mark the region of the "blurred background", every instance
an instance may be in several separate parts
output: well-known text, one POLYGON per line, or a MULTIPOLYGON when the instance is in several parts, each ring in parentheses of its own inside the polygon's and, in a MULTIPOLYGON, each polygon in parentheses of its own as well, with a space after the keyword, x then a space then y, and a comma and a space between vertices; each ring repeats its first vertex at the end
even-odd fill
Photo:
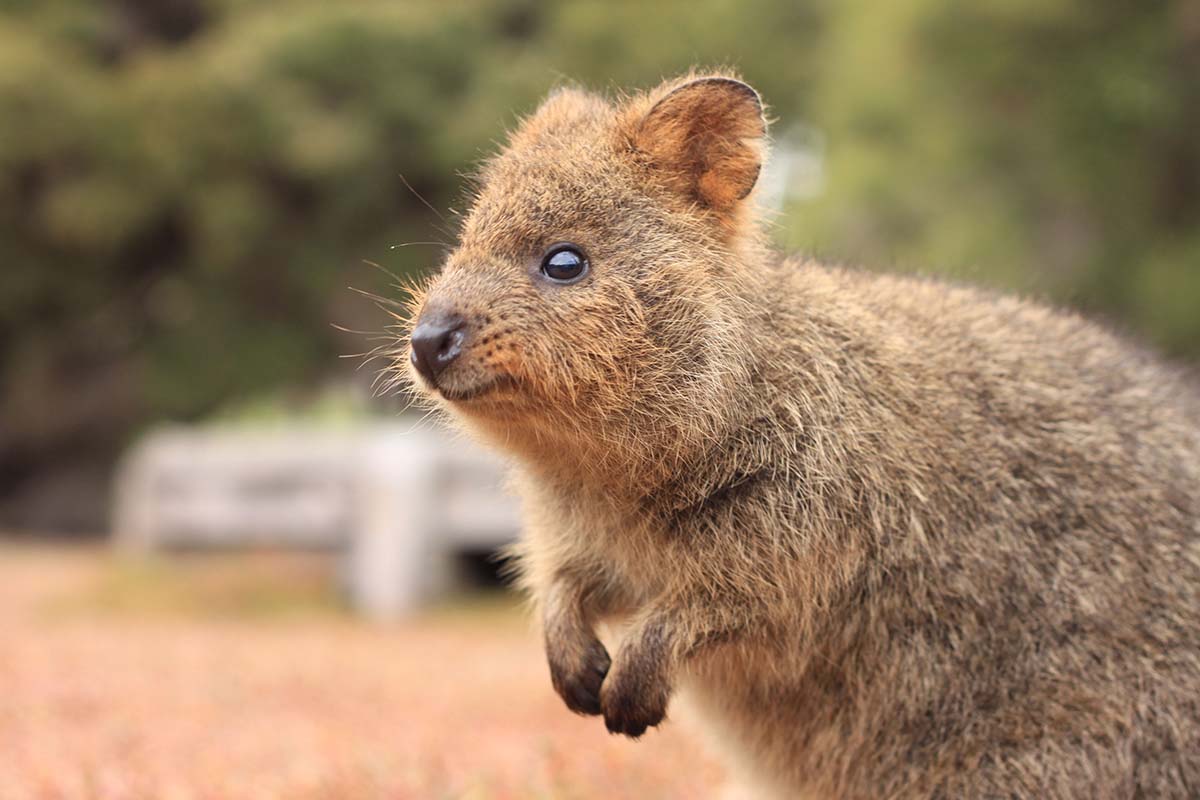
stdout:
POLYGON ((944 275, 1075 306, 1188 365, 1200 358, 1200 5, 1191 0, 890 0, 764 0, 625 3, 248 0, 0 0, 0 686, 0 797, 496 797, 703 796, 716 773, 674 729, 634 747, 562 712, 550 692, 538 645, 511 598, 497 587, 493 549, 515 533, 515 517, 485 456, 446 460, 445 435, 401 414, 406 399, 375 390, 379 363, 360 356, 387 342, 385 310, 360 292, 398 298, 395 280, 434 268, 453 240, 467 174, 550 88, 570 80, 601 91, 650 86, 693 65, 732 65, 772 106, 775 157, 762 187, 780 247, 868 268, 944 275))

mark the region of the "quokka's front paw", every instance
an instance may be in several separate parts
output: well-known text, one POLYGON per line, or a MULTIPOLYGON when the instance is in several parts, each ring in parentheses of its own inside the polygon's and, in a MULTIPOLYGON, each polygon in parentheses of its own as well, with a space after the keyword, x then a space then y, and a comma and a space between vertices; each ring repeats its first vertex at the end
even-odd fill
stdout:
POLYGON ((594 638, 583 642, 576 642, 570 645, 560 642, 548 642, 548 655, 553 686, 571 711, 585 715, 598 715, 602 713, 600 698, 601 688, 609 669, 611 660, 603 644, 594 638))
POLYGON ((600 692, 600 704, 608 731, 625 735, 637 739, 649 728, 655 727, 665 719, 670 693, 670 689, 663 677, 654 670, 640 672, 635 669, 622 669, 613 671, 605 681, 600 692))

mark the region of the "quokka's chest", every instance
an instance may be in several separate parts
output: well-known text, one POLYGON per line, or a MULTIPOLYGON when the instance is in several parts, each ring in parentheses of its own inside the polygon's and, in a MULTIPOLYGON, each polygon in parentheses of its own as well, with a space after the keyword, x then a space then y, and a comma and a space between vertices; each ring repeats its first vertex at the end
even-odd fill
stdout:
POLYGON ((668 529, 652 513, 620 503, 604 496, 582 498, 562 497, 553 505, 557 522, 550 525, 559 539, 558 545, 573 551, 582 557, 582 563, 592 564, 602 575, 595 576, 622 595, 626 602, 636 605, 651 599, 663 590, 678 564, 668 529))

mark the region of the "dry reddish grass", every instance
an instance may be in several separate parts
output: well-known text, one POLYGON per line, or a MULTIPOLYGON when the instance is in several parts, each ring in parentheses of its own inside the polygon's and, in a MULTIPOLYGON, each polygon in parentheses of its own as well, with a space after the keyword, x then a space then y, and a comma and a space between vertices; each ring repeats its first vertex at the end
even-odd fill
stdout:
POLYGON ((147 569, 122 567, 100 551, 53 551, 0 546, 0 798, 83 798, 94 799, 389 798, 693 798, 710 796, 719 774, 677 724, 633 742, 607 736, 600 721, 567 713, 550 689, 537 638, 511 601, 468 604, 387 628, 359 622, 323 603, 328 565, 294 558, 210 559, 147 569))

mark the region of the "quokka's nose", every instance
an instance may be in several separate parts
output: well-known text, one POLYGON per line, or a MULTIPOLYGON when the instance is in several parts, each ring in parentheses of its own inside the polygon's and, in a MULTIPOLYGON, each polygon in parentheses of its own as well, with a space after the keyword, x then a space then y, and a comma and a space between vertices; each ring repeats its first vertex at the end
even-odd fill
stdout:
POLYGON ((435 314, 427 318, 421 317, 411 336, 411 361, 420 374, 431 384, 435 384, 439 375, 462 353, 465 336, 465 321, 456 314, 435 314))

